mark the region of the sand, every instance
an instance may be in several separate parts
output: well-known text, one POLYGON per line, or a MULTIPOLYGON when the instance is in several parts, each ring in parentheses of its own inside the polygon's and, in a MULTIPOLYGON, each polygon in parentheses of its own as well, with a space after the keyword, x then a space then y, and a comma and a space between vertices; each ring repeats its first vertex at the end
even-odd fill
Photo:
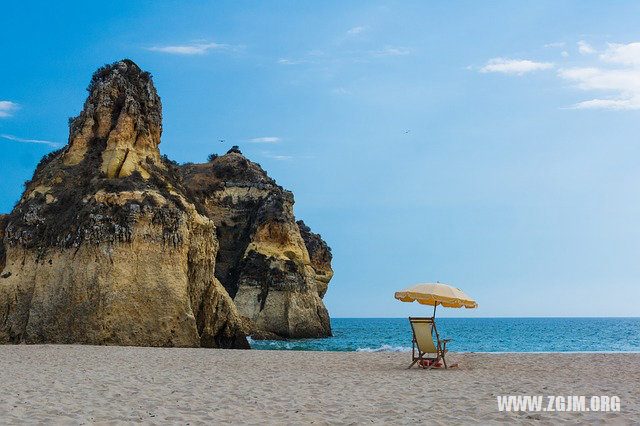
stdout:
POLYGON ((637 393, 640 386, 640 354, 450 354, 450 362, 460 363, 459 369, 437 370, 406 369, 410 357, 409 353, 356 353, 145 348, 48 345, 0 346, 0 424, 29 423, 70 424, 139 422, 153 424, 247 423, 254 424, 411 424, 415 423, 450 424, 518 422, 528 424, 563 423, 577 424, 606 422, 622 424, 640 421, 640 406, 637 393), (496 396, 505 394, 548 395, 586 395, 617 395, 622 399, 619 413, 498 412, 496 396))

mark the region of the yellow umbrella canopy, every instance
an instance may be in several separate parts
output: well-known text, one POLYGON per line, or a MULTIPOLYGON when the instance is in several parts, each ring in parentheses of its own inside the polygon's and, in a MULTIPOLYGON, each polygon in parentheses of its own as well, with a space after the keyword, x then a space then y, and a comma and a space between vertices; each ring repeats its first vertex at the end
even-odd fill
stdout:
POLYGON ((445 307, 462 308, 460 307, 471 308, 475 308, 479 305, 474 300, 459 289, 442 283, 428 283, 424 284, 417 284, 395 293, 395 298, 404 302, 412 302, 417 301, 421 304, 434 306, 435 313, 435 306, 440 305, 445 307))

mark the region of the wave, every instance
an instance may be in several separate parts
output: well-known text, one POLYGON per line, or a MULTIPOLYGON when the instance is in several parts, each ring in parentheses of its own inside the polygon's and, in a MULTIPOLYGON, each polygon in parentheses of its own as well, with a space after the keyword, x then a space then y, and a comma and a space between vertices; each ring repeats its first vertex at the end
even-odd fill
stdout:
POLYGON ((356 352, 407 352, 412 351, 410 347, 397 346, 383 345, 377 348, 358 348, 357 347, 356 352))
POLYGON ((290 350, 304 350, 305 348, 295 344, 295 342, 291 342, 278 340, 255 340, 248 337, 247 339, 252 349, 267 349, 290 350))

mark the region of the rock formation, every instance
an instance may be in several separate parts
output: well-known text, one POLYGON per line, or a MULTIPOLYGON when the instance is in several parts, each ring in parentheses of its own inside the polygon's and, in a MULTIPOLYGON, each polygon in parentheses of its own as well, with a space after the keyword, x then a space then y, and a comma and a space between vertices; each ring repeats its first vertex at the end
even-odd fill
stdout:
POLYGON ((100 68, 93 76, 84 108, 78 117, 70 121, 69 145, 44 157, 10 215, 0 215, 0 343, 66 343, 247 348, 246 333, 258 338, 319 337, 331 335, 329 317, 321 299, 332 276, 330 248, 301 222, 296 224, 292 209, 293 195, 279 186, 256 164, 249 161, 236 149, 205 164, 180 165, 161 156, 158 147, 162 130, 161 103, 150 76, 128 59, 100 68))
POLYGON ((4 237, 4 231, 6 224, 7 215, 0 215, 0 272, 1 274, 4 269, 6 260, 6 255, 5 248, 3 243, 4 237))
POLYGON ((331 335, 329 315, 321 300, 333 273, 330 266, 331 254, 326 244, 304 225, 304 235, 293 214, 293 194, 279 186, 255 163, 249 161, 235 149, 223 156, 215 158, 209 163, 185 167, 183 183, 206 211, 206 215, 214 221, 220 246, 216 262, 216 276, 233 299, 241 315, 251 320, 253 338, 290 337, 326 337, 331 335))

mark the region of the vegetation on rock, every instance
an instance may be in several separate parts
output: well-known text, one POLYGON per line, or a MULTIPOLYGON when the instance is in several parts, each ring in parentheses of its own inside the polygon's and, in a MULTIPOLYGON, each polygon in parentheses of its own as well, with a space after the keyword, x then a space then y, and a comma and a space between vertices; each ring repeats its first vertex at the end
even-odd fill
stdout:
POLYGON ((321 300, 332 274, 330 248, 293 215, 293 194, 277 185, 260 166, 244 157, 236 145, 224 156, 210 155, 207 163, 181 165, 161 155, 158 148, 162 127, 162 107, 150 75, 128 59, 100 67, 93 75, 88 88, 90 92, 81 114, 70 120, 70 144, 43 157, 11 214, 0 216, 0 342, 44 342, 173 346, 247 347, 246 332, 257 337, 319 337, 331 335, 329 316, 321 300))

